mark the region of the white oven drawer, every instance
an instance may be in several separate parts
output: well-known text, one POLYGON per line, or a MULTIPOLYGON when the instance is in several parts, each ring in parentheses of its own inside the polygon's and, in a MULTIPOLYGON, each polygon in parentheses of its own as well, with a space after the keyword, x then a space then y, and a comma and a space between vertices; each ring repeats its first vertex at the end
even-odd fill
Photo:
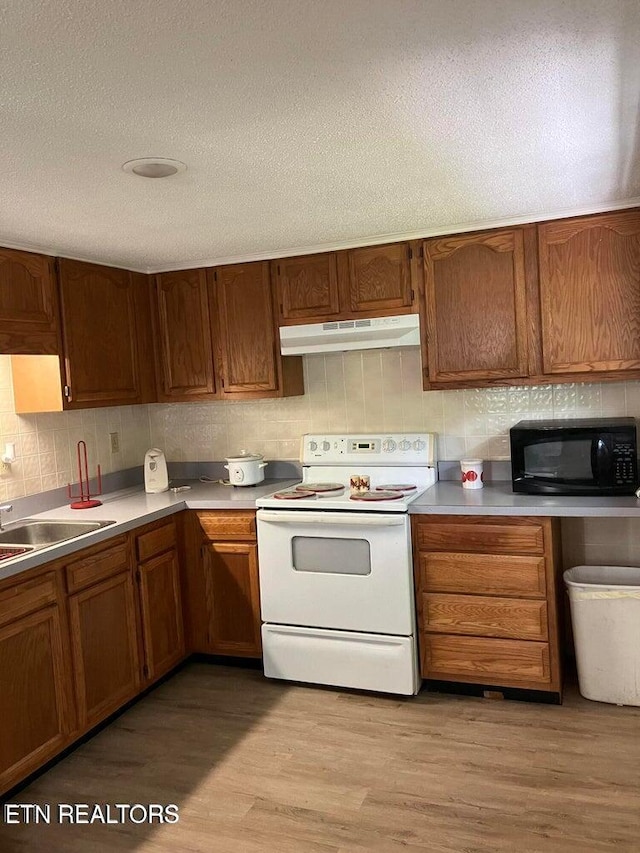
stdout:
POLYGON ((263 620, 270 623, 408 636, 414 633, 415 619, 409 517, 405 514, 272 510, 258 510, 257 517, 261 611, 263 620))
POLYGON ((262 624, 264 675, 271 678, 408 695, 417 693, 419 684, 415 637, 395 637, 353 632, 312 629, 290 626, 262 624))

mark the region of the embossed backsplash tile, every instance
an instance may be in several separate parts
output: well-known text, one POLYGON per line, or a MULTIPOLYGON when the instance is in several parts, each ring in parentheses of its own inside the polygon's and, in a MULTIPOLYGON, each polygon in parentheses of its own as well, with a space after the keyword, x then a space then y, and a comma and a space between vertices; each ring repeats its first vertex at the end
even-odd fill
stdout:
POLYGON ((18 458, 10 473, 0 477, 0 500, 62 485, 75 476, 75 442, 82 437, 87 442, 92 466, 99 461, 106 473, 142 464, 145 449, 155 445, 164 449, 170 461, 217 461, 241 449, 251 449, 273 459, 297 458, 300 435, 306 432, 374 431, 432 431, 438 434, 438 456, 443 459, 459 459, 471 454, 486 459, 508 459, 509 453, 508 430, 517 421, 528 418, 631 415, 640 418, 640 382, 568 384, 558 386, 497 388, 424 392, 422 388, 420 351, 416 348, 304 356, 306 395, 287 399, 164 404, 55 413, 18 417, 13 412, 8 356, 0 356, 0 452, 8 440, 15 443, 18 458), (120 432, 120 453, 110 454, 108 433, 120 432))

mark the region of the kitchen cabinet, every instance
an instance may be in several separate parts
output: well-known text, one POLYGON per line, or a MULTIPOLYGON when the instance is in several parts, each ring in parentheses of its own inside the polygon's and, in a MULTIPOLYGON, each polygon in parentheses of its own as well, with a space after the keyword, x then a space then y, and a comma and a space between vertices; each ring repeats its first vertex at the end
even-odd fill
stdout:
POLYGON ((261 658, 261 629, 255 511, 229 511, 204 511, 190 514, 191 559, 187 556, 191 643, 194 651, 211 654, 252 658, 261 658))
POLYGON ((156 340, 158 348, 159 370, 159 399, 166 401, 180 401, 217 399, 213 365, 213 354, 207 283, 205 270, 197 269, 165 273, 156 276, 157 320, 156 340))
POLYGON ((211 302, 211 314, 213 318, 214 363, 217 368, 222 399, 285 396, 303 394, 302 358, 298 357, 282 357, 279 348, 278 332, 275 321, 269 264, 264 262, 224 266, 208 270, 211 302))
POLYGON ((0 353, 56 354, 60 352, 58 306, 55 271, 55 259, 47 256, 9 249, 0 248, 0 353))
POLYGON ((423 242, 425 310, 423 321, 427 358, 423 360, 426 387, 438 387, 440 383, 472 385, 478 381, 523 378, 528 376, 527 291, 525 256, 525 228, 510 228, 471 234, 431 239, 423 242))
POLYGON ((136 609, 136 600, 129 543, 126 537, 120 537, 103 545, 82 552, 82 557, 66 566, 72 652, 79 730, 87 730, 115 711, 138 693, 141 687, 136 609))
POLYGON ((640 211, 632 210, 542 223, 538 225, 543 372, 550 375, 569 374, 572 380, 601 379, 600 374, 614 372, 614 378, 621 379, 640 370, 640 211))
POLYGON ((477 684, 489 688, 522 688, 543 691, 561 698, 560 652, 556 577, 560 569, 559 521, 555 519, 521 517, 445 516, 414 516, 412 520, 421 672, 426 679, 477 684))
POLYGON ((148 277, 123 270, 64 259, 59 259, 59 278, 64 354, 65 398, 64 407, 68 409, 141 403, 154 399, 155 393, 151 354, 142 347, 150 338, 150 305, 148 277))
POLYGON ((414 247, 407 243, 395 243, 381 246, 365 247, 335 252, 291 258, 279 259, 272 264, 276 280, 279 310, 279 322, 283 325, 318 322, 361 317, 371 317, 409 313, 415 310, 414 272, 412 262, 414 247))
POLYGON ((0 793, 9 789, 56 754, 65 746, 72 728, 72 689, 63 640, 64 617, 61 611, 56 576, 52 571, 30 580, 5 582, 0 589, 0 793))
POLYGON ((185 657, 185 643, 183 623, 179 554, 177 548, 175 521, 170 519, 146 527, 136 535, 136 548, 138 563, 136 577, 139 587, 141 624, 144 655, 143 673, 146 681, 152 682, 170 670, 185 657))
POLYGON ((274 318, 273 303, 268 262, 259 262, 175 273, 166 273, 156 276, 160 399, 179 401, 217 399, 236 399, 289 396, 304 393, 301 357, 281 357, 274 318))

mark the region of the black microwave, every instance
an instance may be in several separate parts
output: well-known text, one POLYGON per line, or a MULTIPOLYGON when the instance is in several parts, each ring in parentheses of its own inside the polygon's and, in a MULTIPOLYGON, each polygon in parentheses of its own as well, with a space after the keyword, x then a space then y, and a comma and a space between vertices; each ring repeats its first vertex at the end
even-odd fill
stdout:
POLYGON ((510 429, 510 441, 513 491, 531 494, 597 496, 633 495, 638 485, 637 439, 635 418, 626 417, 560 420, 520 421, 510 429))

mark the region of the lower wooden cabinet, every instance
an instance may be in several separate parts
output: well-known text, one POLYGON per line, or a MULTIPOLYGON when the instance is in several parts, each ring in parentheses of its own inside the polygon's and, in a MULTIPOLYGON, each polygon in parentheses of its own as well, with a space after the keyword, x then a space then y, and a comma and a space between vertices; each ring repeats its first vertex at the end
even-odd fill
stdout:
POLYGON ((87 729, 96 724, 134 697, 139 690, 141 682, 136 621, 136 608, 135 591, 131 572, 125 572, 71 596, 69 602, 71 636, 79 728, 87 729))
POLYGON ((193 651, 211 654, 256 658, 261 658, 261 629, 255 510, 205 511, 188 514, 187 556, 185 561, 190 643, 193 651))
POLYGON ((183 622, 179 556, 177 550, 175 525, 172 518, 168 523, 152 525, 136 538, 138 558, 148 557, 139 563, 136 576, 139 587, 139 595, 142 639, 144 654, 143 674, 146 681, 152 682, 170 670, 185 657, 185 642, 183 622))
POLYGON ((174 517, 116 537, 16 577, 0 581, 0 795, 9 790, 86 732, 120 708, 181 661, 186 655, 182 607, 180 550, 174 517))
POLYGON ((215 654, 254 657, 261 657, 261 641, 257 549, 257 543, 216 542, 204 544, 202 553, 207 607, 209 615, 208 638, 208 650, 215 654))
POLYGON ((493 687, 517 687, 561 694, 561 681, 556 592, 556 576, 560 566, 559 553, 560 545, 558 520, 528 517, 446 516, 414 516, 412 520, 417 598, 421 673, 425 679, 472 683, 493 687))
POLYGON ((62 626, 58 605, 52 605, 4 625, 0 629, 0 792, 6 791, 59 752, 66 744, 71 730, 70 711, 72 699, 67 664, 63 651, 62 626))

